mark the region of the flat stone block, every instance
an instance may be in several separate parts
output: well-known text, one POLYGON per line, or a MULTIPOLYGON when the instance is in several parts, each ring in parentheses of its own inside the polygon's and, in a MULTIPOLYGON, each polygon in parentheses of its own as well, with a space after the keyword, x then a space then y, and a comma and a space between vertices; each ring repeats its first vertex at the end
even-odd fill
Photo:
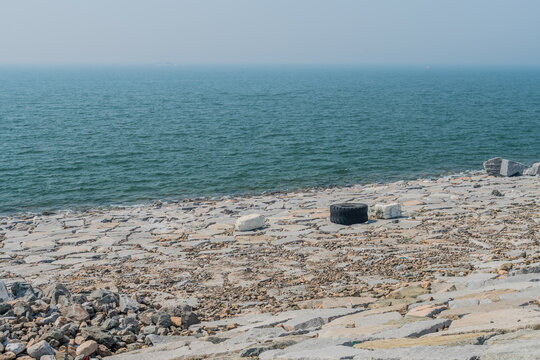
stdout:
POLYGON ((433 317, 437 314, 449 308, 445 305, 440 305, 432 304, 430 305, 426 305, 418 306, 410 310, 407 314, 407 316, 426 317, 433 317))
POLYGON ((327 298, 308 300, 300 302, 297 305, 302 309, 325 309, 345 307, 350 308, 360 307, 364 307, 371 303, 376 301, 377 299, 369 297, 335 297, 333 298, 327 298))
POLYGON ((401 205, 398 203, 395 203, 391 204, 379 204, 375 206, 375 214, 377 218, 382 219, 389 219, 401 217, 401 205))
POLYGON ((337 345, 323 348, 313 349, 308 349, 300 351, 293 351, 289 352, 285 350, 281 352, 273 351, 275 352, 265 352, 261 354, 260 359, 274 359, 317 360, 351 359, 355 356, 361 356, 363 357, 371 355, 369 351, 360 349, 356 349, 348 346, 337 345))
POLYGON ((487 332, 475 332, 477 333, 472 333, 448 335, 442 335, 432 334, 435 336, 425 336, 417 338, 398 338, 374 340, 364 342, 354 345, 354 348, 373 350, 379 349, 406 348, 417 346, 452 346, 475 345, 482 343, 485 339, 490 337, 493 333, 487 332))
POLYGON ((435 359, 440 360, 464 360, 477 359, 482 352, 487 347, 480 345, 465 345, 463 346, 414 346, 406 348, 382 349, 371 351, 366 355, 357 355, 352 359, 357 360, 371 360, 375 359, 382 360, 393 360, 397 359, 404 360, 431 360, 435 359))
POLYGON ((539 358, 540 352, 540 331, 527 329, 495 336, 487 340, 485 344, 487 346, 485 351, 481 353, 481 359, 490 360, 517 360, 534 359, 539 358))
POLYGON ((449 326, 453 322, 448 319, 432 319, 428 320, 422 320, 410 323, 406 323, 401 328, 383 331, 375 335, 376 338, 391 338, 414 337, 419 337, 427 334, 432 333, 449 326))
POLYGON ((533 307, 524 308, 520 307, 487 312, 477 312, 466 315, 461 318, 454 321, 446 332, 446 334, 487 331, 501 331, 499 330, 509 331, 524 328, 540 326, 540 313, 533 307))

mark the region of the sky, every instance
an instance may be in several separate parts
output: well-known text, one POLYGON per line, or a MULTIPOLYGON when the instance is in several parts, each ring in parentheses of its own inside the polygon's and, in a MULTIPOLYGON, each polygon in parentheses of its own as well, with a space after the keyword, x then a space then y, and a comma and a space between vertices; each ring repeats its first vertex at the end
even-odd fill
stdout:
POLYGON ((339 64, 500 65, 540 65, 540 0, 534 0, 317 0, 20 0, 0 0, 0 64, 150 64, 167 62, 178 64, 339 64))

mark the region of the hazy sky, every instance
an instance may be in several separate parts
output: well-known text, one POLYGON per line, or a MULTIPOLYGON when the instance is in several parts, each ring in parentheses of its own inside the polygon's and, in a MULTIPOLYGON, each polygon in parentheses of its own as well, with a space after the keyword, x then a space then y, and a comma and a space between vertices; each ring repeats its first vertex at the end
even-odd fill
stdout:
POLYGON ((425 65, 448 64, 511 64, 540 65, 540 0, 317 0, 46 0, 0 0, 0 63, 147 63, 166 62, 195 64, 222 63, 277 63, 418 64, 425 65))

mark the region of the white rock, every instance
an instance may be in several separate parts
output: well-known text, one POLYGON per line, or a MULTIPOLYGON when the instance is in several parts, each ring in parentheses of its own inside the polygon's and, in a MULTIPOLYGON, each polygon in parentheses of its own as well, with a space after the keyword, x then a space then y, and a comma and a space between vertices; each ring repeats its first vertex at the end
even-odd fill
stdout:
POLYGON ((531 167, 526 169, 523 174, 531 176, 540 175, 540 162, 533 164, 531 167))
POLYGON ((501 167, 500 174, 507 177, 521 175, 525 169, 525 165, 521 163, 505 159, 503 159, 501 163, 501 167))
POLYGON ((257 229, 263 227, 265 222, 265 217, 261 215, 257 214, 251 214, 249 215, 243 216, 237 219, 236 224, 236 229, 240 231, 247 231, 257 229))
POLYGON ((389 219, 401 217, 401 205, 398 203, 394 203, 392 204, 379 204, 375 206, 375 216, 380 219, 389 219))

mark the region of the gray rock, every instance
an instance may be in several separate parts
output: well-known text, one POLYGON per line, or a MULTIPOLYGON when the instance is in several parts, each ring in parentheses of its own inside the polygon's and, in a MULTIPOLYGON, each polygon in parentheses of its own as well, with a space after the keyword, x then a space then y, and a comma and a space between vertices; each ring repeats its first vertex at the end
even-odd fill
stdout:
POLYGON ((487 160, 483 164, 483 166, 487 173, 492 176, 499 176, 500 174, 501 164, 503 159, 499 157, 498 157, 487 160))
POLYGON ((6 340, 9 335, 9 331, 4 332, 0 331, 0 342, 4 347, 7 343, 6 340))
POLYGON ((172 316, 181 317, 185 312, 192 311, 192 306, 195 304, 191 304, 187 301, 183 299, 176 299, 172 300, 167 300, 163 302, 160 310, 168 313, 172 316))
POLYGON ((151 316, 151 318, 153 323, 159 328, 167 328, 172 325, 171 319, 170 315, 164 312, 159 312, 151 316))
POLYGON ((52 314, 38 321, 38 324, 43 325, 54 323, 56 320, 60 315, 61 314, 55 313, 52 314))
POLYGON ((29 347, 28 347, 27 351, 28 355, 29 355, 35 359, 40 359, 43 357, 41 356, 50 355, 55 355, 55 353, 54 349, 50 346, 48 342, 44 340, 43 340, 39 342, 29 347))
POLYGON ((51 340, 53 339, 58 341, 63 340, 64 336, 64 331, 60 329, 56 329, 54 328, 47 332, 45 336, 47 340, 51 340))
POLYGON ((30 284, 22 282, 14 282, 11 286, 11 292, 15 298, 23 298, 23 297, 28 300, 34 299, 35 297, 35 293, 33 288, 30 284))
POLYGON ((300 317, 287 321, 284 325, 285 329, 289 331, 308 330, 313 330, 319 328, 326 323, 323 318, 318 316, 310 316, 306 317, 300 317))
POLYGON ((106 330, 110 330, 115 328, 119 326, 120 322, 115 318, 108 318, 110 319, 106 319, 102 325, 102 328, 106 330))
POLYGON ((153 325, 149 325, 149 326, 144 327, 143 332, 145 335, 156 334, 157 332, 157 327, 153 325))
POLYGON ((499 191, 500 190, 494 189, 491 194, 494 196, 501 197, 505 196, 504 195, 504 194, 499 191))
POLYGON ((102 344, 109 348, 113 348, 115 341, 112 335, 96 326, 89 326, 91 327, 86 327, 81 330, 81 336, 86 340, 94 340, 100 344, 102 344))
POLYGON ((65 306, 69 305, 71 296, 70 292, 65 286, 61 284, 54 283, 45 288, 44 292, 44 296, 50 299, 52 304, 57 304, 65 306))
POLYGON ((501 163, 501 166, 500 175, 508 177, 521 175, 525 169, 526 168, 524 164, 517 162, 509 160, 503 159, 501 163))
POLYGON ((20 301, 13 306, 13 311, 15 316, 33 315, 33 312, 29 305, 26 302, 20 301))
POLYGON ((10 304, 6 303, 0 302, 0 315, 4 315, 6 313, 13 308, 12 307, 10 304))
POLYGON ((131 314, 125 317, 120 320, 120 325, 124 328, 134 328, 138 329, 139 327, 139 322, 135 314, 131 314))
POLYGON ((88 301, 86 296, 83 294, 75 294, 71 296, 71 301, 77 304, 82 304, 88 301))
POLYGON ((334 319, 361 311, 361 309, 355 309, 335 308, 333 309, 325 309, 305 310, 291 311, 292 318, 283 324, 284 329, 288 331, 292 331, 316 329, 329 322, 334 319))
POLYGON ((12 352, 17 355, 18 354, 22 352, 26 349, 26 347, 23 343, 19 342, 10 342, 12 343, 8 343, 5 347, 5 352, 12 352))
POLYGON ((90 316, 86 309, 81 305, 77 304, 74 304, 67 307, 63 308, 62 309, 62 313, 65 317, 78 321, 83 321, 88 320, 90 316))
POLYGON ((140 305, 137 301, 126 295, 121 295, 119 299, 119 310, 124 313, 125 313, 131 310, 136 312, 140 309, 140 305))
POLYGON ((181 317, 182 319, 182 324, 183 328, 189 328, 189 326, 200 323, 200 321, 198 317, 193 311, 189 310, 189 311, 184 312, 181 317))
POLYGON ((93 300, 98 302, 98 304, 102 305, 107 304, 111 304, 113 303, 118 304, 119 302, 119 295, 108 290, 98 289, 99 290, 94 290, 88 297, 89 300, 93 300))
POLYGON ((534 176, 540 175, 540 162, 536 162, 538 163, 534 163, 531 167, 526 169, 523 174, 525 175, 534 176))
POLYGON ((163 306, 160 310, 169 314, 169 315, 182 318, 182 327, 187 328, 192 325, 200 323, 198 316, 192 311, 191 305, 187 304, 185 300, 169 300, 163 304, 163 306))
POLYGON ((9 292, 3 280, 0 280, 0 302, 5 302, 13 300, 13 298, 11 294, 9 292))

